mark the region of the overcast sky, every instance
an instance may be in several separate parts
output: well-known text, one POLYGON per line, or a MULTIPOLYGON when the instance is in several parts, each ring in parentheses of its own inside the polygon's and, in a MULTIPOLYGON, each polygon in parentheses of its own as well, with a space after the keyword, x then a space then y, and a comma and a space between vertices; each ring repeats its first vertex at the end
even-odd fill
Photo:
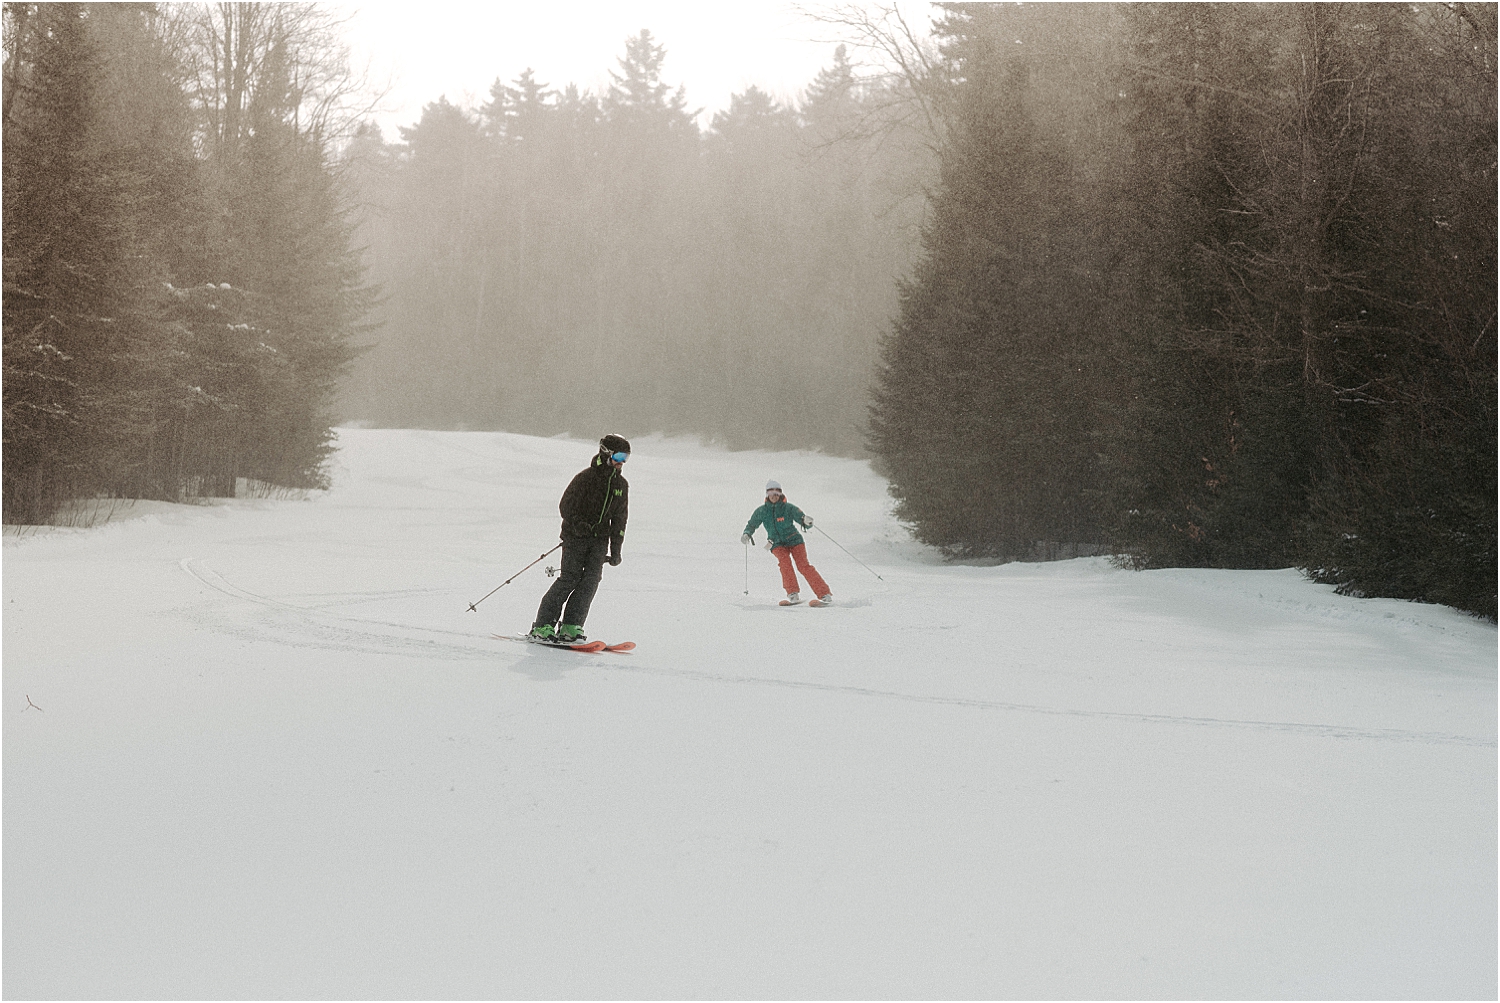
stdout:
MULTIPOLYGON (((833 57, 835 31, 802 15, 795 4, 774 0, 734 3, 693 3, 664 0, 579 1, 566 3, 456 2, 340 4, 352 14, 346 29, 355 70, 368 66, 371 83, 391 85, 390 96, 376 118, 390 141, 399 138, 395 127, 415 123, 424 105, 445 95, 450 102, 472 108, 484 102, 496 77, 508 83, 530 65, 538 80, 560 89, 571 81, 586 90, 604 91, 628 38, 646 27, 667 52, 662 78, 671 85, 685 84, 690 109, 704 109, 699 121, 706 126, 714 112, 727 106, 729 95, 754 84, 783 100, 792 100, 833 57)), ((930 4, 902 0, 901 9, 913 27, 928 27, 930 4)))

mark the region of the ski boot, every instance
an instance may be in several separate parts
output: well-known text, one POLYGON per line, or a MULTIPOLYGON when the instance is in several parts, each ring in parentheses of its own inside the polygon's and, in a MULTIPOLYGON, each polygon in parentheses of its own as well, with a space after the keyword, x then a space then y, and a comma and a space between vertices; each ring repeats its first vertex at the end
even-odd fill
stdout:
POLYGON ((555 643, 559 640, 557 632, 552 624, 540 624, 533 627, 528 636, 530 640, 550 643, 555 643))
POLYGON ((562 624, 557 628, 556 635, 557 639, 562 643, 573 645, 587 643, 588 639, 581 625, 562 624))

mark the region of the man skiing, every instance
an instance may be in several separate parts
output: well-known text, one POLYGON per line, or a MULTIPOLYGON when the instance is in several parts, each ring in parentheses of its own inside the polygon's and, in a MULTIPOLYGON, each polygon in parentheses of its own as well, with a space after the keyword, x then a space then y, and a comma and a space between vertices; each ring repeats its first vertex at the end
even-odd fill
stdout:
POLYGON ((752 534, 758 526, 764 526, 767 534, 766 544, 778 561, 787 598, 781 605, 794 605, 801 602, 797 576, 793 568, 794 561, 816 598, 810 605, 831 605, 833 601, 830 588, 807 559, 805 541, 796 528, 796 523, 811 529, 813 520, 785 498, 779 481, 771 480, 767 482, 765 503, 754 511, 742 534, 742 543, 748 545, 754 542, 752 534))
POLYGON ((558 577, 541 600, 530 635, 533 639, 571 645, 587 642, 583 627, 602 575, 602 567, 606 560, 612 567, 620 564, 628 506, 628 484, 621 471, 630 454, 630 442, 617 434, 607 434, 599 442, 599 450, 588 467, 573 478, 560 499, 562 553, 558 577))

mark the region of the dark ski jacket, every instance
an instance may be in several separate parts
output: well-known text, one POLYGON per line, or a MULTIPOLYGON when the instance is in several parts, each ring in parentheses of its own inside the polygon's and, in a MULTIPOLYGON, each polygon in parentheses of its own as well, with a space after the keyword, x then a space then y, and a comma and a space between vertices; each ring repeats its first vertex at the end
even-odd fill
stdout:
POLYGON ((620 469, 606 464, 602 455, 596 455, 589 467, 575 476, 565 490, 558 506, 562 517, 561 538, 564 542, 573 539, 609 537, 611 553, 617 555, 621 553, 628 512, 628 484, 620 469))
POLYGON ((793 547, 805 541, 796 528, 797 523, 805 524, 805 515, 800 509, 784 499, 774 504, 767 502, 754 511, 743 532, 751 535, 758 526, 763 525, 773 546, 793 547))

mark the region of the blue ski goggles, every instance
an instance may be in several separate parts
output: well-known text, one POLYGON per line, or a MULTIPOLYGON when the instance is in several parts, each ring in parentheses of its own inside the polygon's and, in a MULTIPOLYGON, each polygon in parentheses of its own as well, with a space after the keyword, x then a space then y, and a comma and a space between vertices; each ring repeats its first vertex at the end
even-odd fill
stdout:
POLYGON ((630 454, 625 452, 615 452, 609 455, 609 459, 622 464, 628 460, 630 454))

